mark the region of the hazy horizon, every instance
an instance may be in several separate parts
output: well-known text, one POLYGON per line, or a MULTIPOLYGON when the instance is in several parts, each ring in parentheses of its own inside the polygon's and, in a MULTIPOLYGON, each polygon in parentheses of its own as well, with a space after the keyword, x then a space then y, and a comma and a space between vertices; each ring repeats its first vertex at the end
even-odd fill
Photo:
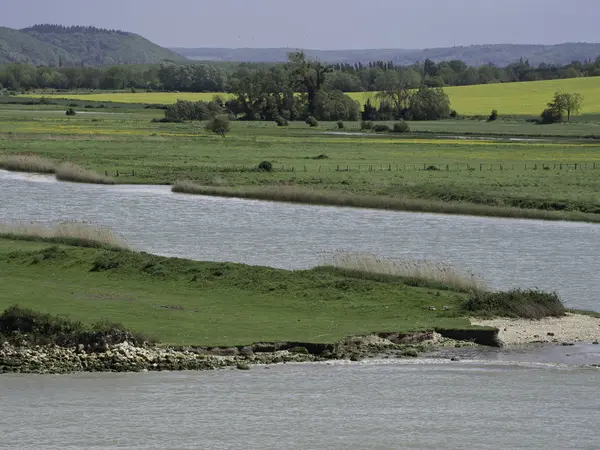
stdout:
POLYGON ((567 4, 560 0, 505 0, 500 3, 483 0, 456 0, 450 4, 443 0, 425 0, 405 6, 401 2, 390 0, 372 0, 367 4, 353 0, 303 1, 300 7, 292 5, 282 7, 278 0, 256 0, 251 4, 233 0, 222 0, 217 4, 191 0, 172 0, 167 7, 157 0, 106 0, 101 3, 87 4, 73 0, 57 0, 51 3, 40 0, 21 0, 3 12, 0 25, 19 29, 41 23, 69 25, 88 25, 137 33, 164 47, 281 48, 289 47, 319 50, 406 49, 501 44, 547 45, 574 42, 598 43, 600 35, 595 22, 600 13, 600 3, 596 0, 577 0, 567 4))

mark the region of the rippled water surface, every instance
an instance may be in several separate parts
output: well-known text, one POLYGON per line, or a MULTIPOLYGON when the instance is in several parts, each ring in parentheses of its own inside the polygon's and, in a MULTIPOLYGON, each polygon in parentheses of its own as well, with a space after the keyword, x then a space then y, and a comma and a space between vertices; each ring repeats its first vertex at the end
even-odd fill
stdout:
MULTIPOLYGON (((401 363, 393 361, 324 365, 314 364, 255 367, 250 372, 236 371, 128 374, 87 374, 63 376, 0 376, 0 448, 80 449, 84 448, 129 449, 231 449, 466 449, 600 449, 598 388, 600 371, 590 366, 600 363, 600 346, 579 344, 573 347, 544 346, 507 352, 494 349, 462 351, 459 362, 450 362, 442 351, 431 358, 401 363)), ((107 187, 54 182, 48 177, 12 174, 0 171, 0 220, 87 220, 114 228, 138 249, 165 255, 210 260, 225 260, 287 268, 306 268, 318 263, 320 251, 340 249, 371 252, 381 256, 423 258, 449 262, 479 271, 494 288, 529 287, 558 290, 570 306, 600 310, 600 228, 596 225, 421 214, 307 206, 170 194, 168 187, 128 186, 107 187)))
POLYGON ((557 364, 484 360, 455 362, 424 360, 416 363, 312 365, 277 365, 267 370, 258 366, 247 372, 236 371, 56 376, 0 376, 0 436, 0 447, 62 449, 100 448, 115 449, 151 448, 262 449, 436 449, 441 448, 464 449, 598 449, 600 405, 596 394, 600 380, 600 370, 557 364))
POLYGON ((84 220, 109 226, 121 233, 137 248, 157 254, 203 260, 231 261, 285 268, 305 268, 318 264, 320 252, 340 249, 373 253, 379 256, 415 258, 448 262, 481 273, 492 288, 531 287, 558 291, 569 306, 600 310, 600 226, 591 224, 410 213, 347 208, 323 207, 174 194, 165 186, 103 186, 57 182, 51 177, 17 174, 0 171, 0 220, 84 220))

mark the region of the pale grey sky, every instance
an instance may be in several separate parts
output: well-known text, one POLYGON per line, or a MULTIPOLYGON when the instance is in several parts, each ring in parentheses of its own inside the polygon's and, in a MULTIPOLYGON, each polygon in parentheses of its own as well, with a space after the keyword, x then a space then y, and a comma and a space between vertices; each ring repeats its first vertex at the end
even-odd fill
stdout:
POLYGON ((409 48, 444 47, 458 45, 505 43, 548 44, 567 42, 600 42, 600 28, 597 24, 600 13, 600 0, 320 0, 138 0, 6 0, 11 5, 1 9, 0 26, 21 28, 38 23, 78 24, 120 29, 137 33, 161 45, 173 47, 293 47, 320 49, 409 48))

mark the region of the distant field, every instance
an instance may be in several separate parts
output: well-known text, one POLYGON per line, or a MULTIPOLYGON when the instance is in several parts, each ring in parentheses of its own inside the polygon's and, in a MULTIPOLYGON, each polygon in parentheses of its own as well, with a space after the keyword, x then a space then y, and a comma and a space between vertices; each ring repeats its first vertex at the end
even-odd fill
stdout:
MULTIPOLYGON (((447 87, 443 89, 450 97, 452 108, 464 115, 489 115, 493 109, 497 109, 500 115, 526 115, 535 116, 539 115, 556 91, 577 92, 583 96, 584 100, 581 114, 600 114, 600 77, 584 78, 531 82, 511 83, 468 86, 447 87)), ((363 104, 369 97, 374 102, 377 93, 361 93, 349 94, 363 104)))
MULTIPOLYGON (((600 77, 560 80, 453 87, 444 88, 451 100, 452 108, 464 115, 488 115, 492 109, 497 109, 501 115, 522 115, 537 116, 551 99, 554 93, 559 90, 580 93, 585 98, 581 114, 600 114, 600 77)), ((166 104, 173 103, 179 99, 197 101, 201 100, 210 101, 217 95, 227 98, 229 94, 217 93, 166 93, 156 92, 148 93, 144 92, 138 93, 120 93, 74 94, 33 94, 29 97, 67 98, 77 100, 82 100, 106 102, 154 104, 166 104)), ((369 97, 376 104, 376 92, 357 92, 348 94, 363 104, 369 97)))

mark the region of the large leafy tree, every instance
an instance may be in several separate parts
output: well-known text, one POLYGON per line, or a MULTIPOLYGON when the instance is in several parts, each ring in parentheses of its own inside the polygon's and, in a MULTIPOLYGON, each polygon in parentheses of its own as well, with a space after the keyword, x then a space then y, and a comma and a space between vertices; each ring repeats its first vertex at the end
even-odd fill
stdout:
POLYGON ((312 61, 306 58, 304 52, 296 52, 288 54, 288 60, 287 69, 290 75, 290 79, 292 83, 292 87, 306 93, 307 97, 309 114, 313 115, 316 108, 316 99, 317 95, 323 88, 327 74, 333 71, 332 67, 319 61, 312 61))

